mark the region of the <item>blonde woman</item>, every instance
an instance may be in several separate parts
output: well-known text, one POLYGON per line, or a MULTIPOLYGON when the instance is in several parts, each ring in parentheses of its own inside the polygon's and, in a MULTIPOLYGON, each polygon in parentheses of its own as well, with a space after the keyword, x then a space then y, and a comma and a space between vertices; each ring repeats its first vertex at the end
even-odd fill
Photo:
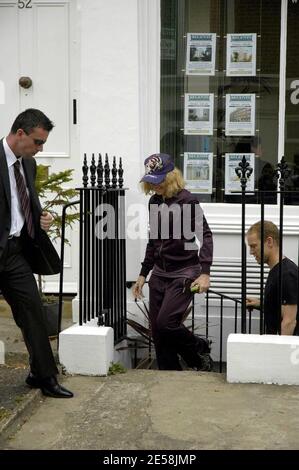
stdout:
POLYGON ((206 292, 210 284, 210 267, 212 263, 213 251, 213 243, 212 234, 198 201, 190 192, 184 189, 185 183, 180 170, 176 168, 171 157, 166 154, 153 154, 145 160, 145 174, 141 181, 141 186, 144 193, 152 196, 149 201, 150 235, 141 269, 139 276, 132 289, 135 299, 143 296, 142 289, 148 275, 151 271, 149 283, 149 308, 152 334, 156 351, 156 356, 159 369, 170 370, 182 370, 179 357, 183 358, 187 365, 198 370, 212 370, 212 361, 209 355, 210 350, 208 341, 193 334, 182 323, 186 311, 192 299, 190 287, 197 286, 199 292, 206 292))

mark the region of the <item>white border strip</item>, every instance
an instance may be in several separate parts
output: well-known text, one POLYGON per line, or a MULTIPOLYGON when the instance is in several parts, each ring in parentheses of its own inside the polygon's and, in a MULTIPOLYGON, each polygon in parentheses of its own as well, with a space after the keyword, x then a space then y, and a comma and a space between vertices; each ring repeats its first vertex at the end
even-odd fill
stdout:
POLYGON ((286 105, 285 101, 286 95, 286 65, 287 43, 287 28, 288 6, 288 0, 281 0, 281 27, 280 50, 280 69, 279 92, 279 116, 278 139, 278 163, 284 155, 285 145, 285 111, 286 105))

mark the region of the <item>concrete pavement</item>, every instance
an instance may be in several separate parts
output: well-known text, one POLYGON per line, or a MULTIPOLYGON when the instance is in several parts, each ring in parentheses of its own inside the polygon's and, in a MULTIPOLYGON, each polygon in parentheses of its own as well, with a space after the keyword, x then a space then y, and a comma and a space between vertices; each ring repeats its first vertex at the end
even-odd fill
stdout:
POLYGON ((299 449, 299 422, 296 411, 299 404, 298 387, 267 385, 227 384, 224 375, 213 373, 149 371, 145 370, 131 370, 125 373, 106 377, 87 377, 77 376, 64 378, 63 384, 76 393, 73 399, 53 399, 40 396, 31 415, 15 433, 2 443, 2 449, 91 449, 102 450, 148 449, 167 450, 224 449, 299 449))
POLYGON ((288 386, 245 384, 227 384, 224 374, 188 371, 178 372, 135 370, 106 377, 61 376, 61 382, 76 394, 73 399, 54 399, 42 396, 39 390, 29 390, 23 385, 26 372, 26 360, 25 348, 18 330, 10 316, 2 313, 0 317, 0 329, 9 353, 10 367, 4 366, 0 368, 0 410, 7 411, 6 416, 0 416, 0 431, 5 420, 12 420, 5 428, 0 439, 0 449, 51 449, 142 450, 261 449, 299 449, 299 422, 296 411, 299 406, 299 386, 288 386))

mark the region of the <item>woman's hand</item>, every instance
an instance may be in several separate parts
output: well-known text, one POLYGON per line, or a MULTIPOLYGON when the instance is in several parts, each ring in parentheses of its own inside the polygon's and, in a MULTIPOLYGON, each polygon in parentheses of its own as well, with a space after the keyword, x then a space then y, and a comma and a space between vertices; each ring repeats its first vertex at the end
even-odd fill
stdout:
POLYGON ((135 299, 137 298, 140 299, 143 297, 144 297, 142 290, 143 286, 145 282, 145 277, 140 275, 135 283, 132 287, 132 292, 135 299))
POLYGON ((202 274, 197 278, 195 279, 191 285, 191 287, 193 287, 198 286, 198 290, 197 293, 200 293, 207 292, 210 286, 210 276, 207 274, 202 274))

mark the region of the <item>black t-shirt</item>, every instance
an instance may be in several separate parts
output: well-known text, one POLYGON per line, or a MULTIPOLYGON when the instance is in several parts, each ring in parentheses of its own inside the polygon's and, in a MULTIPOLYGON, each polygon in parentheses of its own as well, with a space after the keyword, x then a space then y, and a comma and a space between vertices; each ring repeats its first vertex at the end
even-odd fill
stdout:
MULTIPOLYGON (((266 332, 268 334, 276 334, 278 330, 277 327, 278 317, 280 314, 281 308, 279 304, 279 262, 270 270, 266 284, 264 294, 264 309, 266 332)), ((281 305, 292 305, 297 304, 298 296, 298 269, 295 263, 287 258, 282 258, 282 294, 281 305)))

